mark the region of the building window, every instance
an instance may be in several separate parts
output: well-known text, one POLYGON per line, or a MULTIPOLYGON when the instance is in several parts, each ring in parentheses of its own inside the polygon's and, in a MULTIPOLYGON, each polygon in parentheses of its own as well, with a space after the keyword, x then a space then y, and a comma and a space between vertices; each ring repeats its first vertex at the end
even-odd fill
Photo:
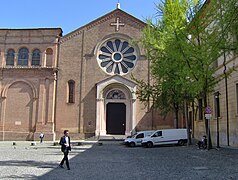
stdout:
POLYGON ((203 103, 202 99, 199 99, 198 102, 198 109, 199 113, 198 111, 199 115, 199 120, 203 120, 203 103))
POLYGON ((141 133, 137 135, 136 138, 137 139, 144 138, 144 133, 141 133))
POLYGON ((74 103, 75 101, 75 82, 73 80, 69 80, 71 81, 68 81, 68 103, 74 103))
POLYGON ((107 99, 126 99, 126 97, 124 93, 120 90, 113 90, 109 92, 106 98, 107 99))
POLYGON ((34 66, 39 66, 40 64, 40 50, 39 49, 35 49, 32 54, 32 61, 31 65, 34 66))
POLYGON ((11 50, 8 50, 6 60, 6 65, 9 66, 14 66, 14 65, 15 51, 13 49, 9 49, 11 50))
POLYGON ((52 67, 53 63, 53 50, 50 48, 49 47, 46 51, 46 66, 48 67, 52 67))
POLYGON ((162 131, 158 131, 154 133, 152 137, 158 137, 162 136, 162 131))
POLYGON ((133 47, 126 41, 118 39, 112 39, 103 43, 100 48, 97 54, 97 60, 99 65, 103 71, 110 75, 118 74, 120 75, 124 75, 131 71, 135 66, 136 64, 137 58, 137 54, 135 48, 133 47))
POLYGON ((18 65, 23 66, 27 66, 28 64, 29 54, 29 50, 26 48, 22 48, 19 50, 18 57, 18 65))

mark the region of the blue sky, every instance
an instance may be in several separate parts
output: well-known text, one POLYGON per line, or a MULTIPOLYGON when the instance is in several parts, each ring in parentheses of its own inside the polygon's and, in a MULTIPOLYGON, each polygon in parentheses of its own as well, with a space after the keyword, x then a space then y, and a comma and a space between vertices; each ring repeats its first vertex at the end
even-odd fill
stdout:
MULTIPOLYGON (((118 1, 119 0, 22 0, 1 0, 0 21, 0 28, 30 28, 59 27, 63 29, 63 33, 64 35, 114 10, 118 1)), ((134 16, 144 21, 146 18, 150 18, 156 15, 155 3, 157 4, 160 0, 120 0, 121 9, 134 16)))

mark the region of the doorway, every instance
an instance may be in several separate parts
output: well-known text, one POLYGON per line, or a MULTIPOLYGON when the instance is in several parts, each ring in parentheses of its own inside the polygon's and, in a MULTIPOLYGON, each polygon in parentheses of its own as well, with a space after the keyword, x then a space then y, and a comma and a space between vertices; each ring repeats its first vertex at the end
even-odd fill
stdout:
POLYGON ((126 125, 126 105, 123 103, 108 103, 106 106, 106 128, 107 134, 125 135, 126 125))

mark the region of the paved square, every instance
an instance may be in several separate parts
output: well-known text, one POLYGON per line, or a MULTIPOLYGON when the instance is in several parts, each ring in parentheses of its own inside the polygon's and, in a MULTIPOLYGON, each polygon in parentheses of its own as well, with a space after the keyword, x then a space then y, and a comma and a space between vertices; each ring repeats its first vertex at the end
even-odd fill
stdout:
POLYGON ((58 165, 63 156, 60 150, 60 146, 53 146, 52 143, 36 144, 36 146, 30 146, 30 142, 17 142, 17 146, 12 146, 12 142, 4 142, 0 144, 0 179, 51 179, 63 179, 112 180, 116 180, 120 179, 127 180, 137 179, 142 180, 146 179, 150 180, 159 179, 181 179, 185 180, 192 179, 238 179, 238 149, 234 149, 222 148, 218 150, 213 149, 209 151, 205 150, 199 150, 194 146, 187 147, 175 146, 160 146, 152 148, 141 148, 143 147, 130 148, 126 147, 118 142, 102 142, 102 146, 97 143, 84 143, 80 146, 73 146, 72 151, 69 155, 71 170, 63 169, 59 168, 58 165))

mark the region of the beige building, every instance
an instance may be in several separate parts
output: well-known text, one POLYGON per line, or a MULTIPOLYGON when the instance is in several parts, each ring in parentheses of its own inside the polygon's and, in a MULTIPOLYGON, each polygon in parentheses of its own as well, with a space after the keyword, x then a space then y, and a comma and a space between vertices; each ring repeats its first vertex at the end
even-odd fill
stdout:
POLYGON ((34 140, 39 139, 40 132, 44 132, 46 140, 53 140, 58 139, 64 129, 68 129, 71 135, 74 139, 85 138, 93 136, 122 135, 128 135, 134 129, 139 130, 165 128, 170 128, 174 126, 173 118, 169 115, 165 120, 159 116, 157 111, 152 111, 138 100, 136 96, 137 85, 131 78, 132 73, 138 79, 149 80, 149 65, 142 47, 137 41, 142 35, 142 31, 146 24, 118 8, 113 11, 62 37, 62 30, 58 28, 20 29, 0 29, 0 67, 1 71, 0 88, 1 95, 0 108, 0 140, 34 140))
MULTIPOLYGON (((238 75, 237 71, 238 65, 237 43, 238 37, 237 20, 234 16, 238 13, 228 13, 230 18, 229 21, 226 19, 227 23, 233 25, 230 27, 234 28, 230 34, 229 32, 228 38, 232 44, 227 47, 221 44, 219 46, 221 48, 221 56, 213 64, 216 69, 215 70, 214 77, 221 80, 215 85, 214 92, 208 95, 207 99, 208 107, 211 110, 208 115, 203 99, 198 100, 197 104, 192 108, 190 108, 190 120, 194 119, 193 123, 193 127, 194 137, 198 139, 199 138, 206 134, 205 125, 205 119, 204 114, 207 114, 209 118, 208 123, 208 127, 210 128, 210 132, 212 143, 214 147, 229 146, 233 146, 238 147, 238 75)), ((218 28, 215 23, 221 21, 220 13, 224 13, 224 18, 222 17, 223 21, 228 17, 225 11, 228 10, 225 8, 233 8, 236 6, 230 4, 237 4, 236 1, 230 1, 230 3, 227 3, 227 7, 222 5, 225 1, 219 3, 219 9, 217 9, 219 16, 217 17, 213 11, 216 3, 212 4, 211 1, 205 1, 202 9, 201 9, 202 18, 206 18, 206 14, 208 11, 208 18, 205 20, 208 26, 206 26, 207 29, 218 28), (214 18, 211 19, 212 15, 214 18)), ((222 23, 217 23, 222 27, 218 27, 224 31, 223 28, 230 29, 226 23, 225 27, 222 23)), ((221 37, 226 37, 225 32, 221 37)))
MULTIPOLYGON (((217 84, 214 90, 214 94, 210 94, 208 98, 208 105, 211 109, 211 117, 209 122, 212 142, 214 146, 238 146, 238 128, 237 130, 238 124, 238 76, 237 72, 238 62, 237 54, 233 51, 232 51, 224 56, 219 58, 216 63, 217 69, 215 76, 217 78, 222 76, 227 75, 227 78, 225 78, 217 84)), ((205 113, 203 103, 204 103, 201 99, 195 108, 196 116, 194 123, 193 131, 195 132, 195 137, 200 138, 206 133, 205 129, 205 125, 203 113, 205 113)), ((190 111, 190 115, 192 115, 192 111, 190 111)))

